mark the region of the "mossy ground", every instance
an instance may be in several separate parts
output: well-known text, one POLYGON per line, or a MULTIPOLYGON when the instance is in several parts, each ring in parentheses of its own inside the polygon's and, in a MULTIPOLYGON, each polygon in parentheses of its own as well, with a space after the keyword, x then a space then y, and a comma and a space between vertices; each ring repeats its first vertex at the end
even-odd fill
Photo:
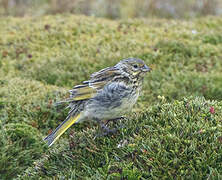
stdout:
POLYGON ((21 179, 40 178, 82 178, 113 179, 120 178, 137 179, 184 178, 188 179, 203 178, 222 178, 222 59, 222 17, 211 17, 196 19, 189 21, 181 21, 157 19, 150 20, 140 19, 113 21, 90 17, 67 15, 59 15, 33 18, 0 18, 0 25, 0 126, 0 169, 1 179, 17 178, 21 179), (57 108, 52 104, 68 96, 67 91, 80 82, 88 79, 90 74, 107 66, 111 66, 126 57, 137 57, 143 59, 153 70, 145 79, 143 93, 128 120, 120 123, 125 126, 119 133, 110 137, 94 138, 98 130, 97 126, 85 123, 76 125, 66 132, 58 142, 49 149, 41 140, 65 118, 67 110, 57 108))

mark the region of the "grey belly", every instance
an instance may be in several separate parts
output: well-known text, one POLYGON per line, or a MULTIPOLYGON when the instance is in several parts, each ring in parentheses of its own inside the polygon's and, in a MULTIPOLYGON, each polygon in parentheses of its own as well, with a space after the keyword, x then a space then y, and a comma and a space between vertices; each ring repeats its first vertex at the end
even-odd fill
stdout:
POLYGON ((117 118, 125 114, 126 112, 131 110, 133 106, 136 102, 139 95, 139 93, 138 92, 134 90, 129 88, 119 86, 113 89, 113 87, 107 87, 105 88, 97 94, 94 98, 90 99, 85 107, 85 109, 83 115, 83 119, 94 119, 105 120, 117 118))

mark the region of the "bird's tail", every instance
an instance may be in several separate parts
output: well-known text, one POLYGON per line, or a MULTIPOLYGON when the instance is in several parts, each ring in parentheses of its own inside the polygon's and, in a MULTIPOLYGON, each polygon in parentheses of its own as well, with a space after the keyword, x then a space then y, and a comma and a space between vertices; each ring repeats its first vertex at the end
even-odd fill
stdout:
POLYGON ((45 136, 44 141, 48 141, 47 142, 49 146, 50 147, 64 132, 73 124, 77 121, 80 116, 80 113, 76 113, 74 116, 68 116, 55 130, 46 137, 45 136))

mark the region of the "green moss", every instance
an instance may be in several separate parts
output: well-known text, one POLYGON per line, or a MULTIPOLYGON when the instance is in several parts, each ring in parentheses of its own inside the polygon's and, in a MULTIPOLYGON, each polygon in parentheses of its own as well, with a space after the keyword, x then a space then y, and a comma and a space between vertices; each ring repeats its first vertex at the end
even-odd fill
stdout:
POLYGON ((0 33, 5 35, 0 37, 0 143, 1 147, 0 173, 5 178, 9 179, 18 177, 19 179, 42 178, 76 178, 113 179, 122 177, 130 179, 142 178, 146 179, 151 178, 161 179, 169 177, 173 179, 179 176, 190 179, 205 178, 221 178, 221 133, 222 67, 221 55, 222 51, 221 40, 222 21, 220 17, 209 17, 197 19, 190 21, 181 21, 158 19, 135 19, 115 21, 90 17, 67 15, 59 15, 31 18, 0 18, 0 33), (68 131, 50 150, 44 145, 42 139, 65 118, 67 111, 61 107, 55 107, 53 103, 68 96, 68 90, 80 82, 89 78, 90 74, 108 66, 113 66, 121 59, 132 56, 141 58, 154 70, 145 78, 143 92, 133 111, 135 114, 129 115, 130 121, 122 122, 125 127, 116 136, 93 139, 98 131, 97 126, 87 124, 77 125, 68 131))
POLYGON ((205 178, 209 176, 216 178, 222 172, 221 159, 221 142, 222 132, 220 123, 222 110, 221 103, 207 101, 202 98, 191 98, 180 101, 176 101, 173 103, 160 103, 150 108, 138 116, 131 117, 130 120, 124 123, 127 128, 123 129, 117 136, 93 139, 95 131, 95 129, 91 129, 77 133, 66 142, 62 141, 50 149, 48 159, 36 161, 36 168, 38 168, 38 172, 34 171, 34 167, 28 169, 22 178, 28 177, 28 173, 32 177, 49 177, 49 176, 70 178, 72 176, 76 178, 85 177, 108 179, 122 177, 135 179, 140 177, 145 179, 150 178, 185 177, 189 179, 197 178, 205 178), (211 175, 211 170, 220 172, 211 175), (214 107, 214 112, 210 109, 214 107))
POLYGON ((0 149, 1 157, 0 166, 1 178, 6 179, 16 176, 19 173, 23 171, 28 167, 31 166, 35 159, 40 158, 42 153, 44 153, 45 148, 43 143, 41 140, 41 136, 37 129, 31 126, 24 123, 8 123, 7 125, 3 125, 2 129, 1 127, 0 139, 1 151, 0 149))
POLYGON ((221 44, 222 42, 222 35, 220 34, 211 34, 213 35, 208 35, 204 36, 203 41, 205 43, 209 43, 215 45, 221 44))

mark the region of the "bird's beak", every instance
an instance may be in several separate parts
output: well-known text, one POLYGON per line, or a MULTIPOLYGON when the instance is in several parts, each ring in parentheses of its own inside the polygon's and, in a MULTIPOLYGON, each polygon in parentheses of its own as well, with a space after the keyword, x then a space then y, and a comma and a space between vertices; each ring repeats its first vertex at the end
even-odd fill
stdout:
POLYGON ((144 65, 142 69, 143 72, 150 72, 151 70, 151 68, 146 65, 144 65))

